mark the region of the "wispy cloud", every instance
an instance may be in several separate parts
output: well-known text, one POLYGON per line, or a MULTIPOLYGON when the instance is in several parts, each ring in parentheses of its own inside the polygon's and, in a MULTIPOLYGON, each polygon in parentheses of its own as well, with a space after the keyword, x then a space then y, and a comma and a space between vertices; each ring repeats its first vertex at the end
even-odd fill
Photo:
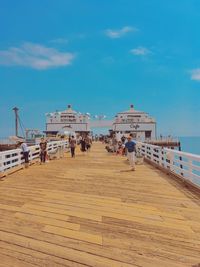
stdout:
POLYGON ((193 80, 200 81, 200 68, 196 68, 198 69, 192 69, 194 70, 190 71, 191 75, 191 80, 193 80))
POLYGON ((126 26, 122 28, 117 30, 109 29, 105 30, 105 33, 108 37, 113 39, 120 38, 127 34, 127 33, 132 32, 138 31, 138 29, 133 27, 127 26, 126 26))
POLYGON ((9 49, 5 50, 0 50, 0 65, 13 66, 21 66, 28 67, 39 70, 43 70, 47 69, 70 65, 75 57, 76 56, 72 53, 65 52, 61 52, 54 48, 44 46, 39 44, 29 43, 25 43, 19 47, 10 47, 9 49))
POLYGON ((68 39, 64 38, 59 38, 51 40, 50 39, 50 43, 63 44, 67 44, 69 42, 68 39))
POLYGON ((150 50, 144 47, 141 46, 136 48, 130 50, 130 51, 133 55, 140 56, 144 56, 152 53, 150 50))

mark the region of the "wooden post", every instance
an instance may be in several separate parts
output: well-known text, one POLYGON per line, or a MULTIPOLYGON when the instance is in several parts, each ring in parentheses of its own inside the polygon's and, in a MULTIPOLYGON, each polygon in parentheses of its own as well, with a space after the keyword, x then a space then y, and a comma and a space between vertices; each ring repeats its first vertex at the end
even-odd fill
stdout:
POLYGON ((16 107, 14 107, 13 110, 15 114, 15 135, 18 136, 18 113, 19 109, 16 107))
MULTIPOLYGON (((179 151, 181 151, 181 146, 179 141, 179 151)), ((183 169, 183 165, 181 164, 180 163, 180 168, 183 169)), ((182 161, 182 157, 181 156, 179 157, 180 161, 182 161)), ((184 173, 181 172, 181 175, 184 176, 184 173)))

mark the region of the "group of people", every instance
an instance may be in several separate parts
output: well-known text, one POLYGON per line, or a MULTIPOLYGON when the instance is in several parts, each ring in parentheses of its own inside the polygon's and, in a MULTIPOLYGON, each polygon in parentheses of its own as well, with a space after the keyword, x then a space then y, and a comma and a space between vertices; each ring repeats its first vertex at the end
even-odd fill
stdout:
MULTIPOLYGON (((41 138, 41 142, 39 143, 40 151, 40 164, 44 163, 48 160, 47 147, 47 141, 43 138, 41 138)), ((20 147, 22 151, 24 159, 26 169, 27 167, 28 169, 29 163, 29 159, 30 149, 26 142, 24 141, 19 141, 18 143, 18 147, 20 147)))
MULTIPOLYGON (((105 148, 109 152, 115 153, 117 155, 127 156, 127 158, 129 161, 131 168, 131 170, 135 171, 135 161, 136 145, 136 141, 134 140, 132 135, 130 134, 128 137, 122 136, 119 141, 114 134, 111 139, 109 136, 102 141, 106 143, 107 144, 105 148)), ((80 145, 80 149, 83 153, 85 152, 89 152, 91 148, 92 144, 92 138, 88 135, 80 136, 76 138, 76 137, 72 135, 72 136, 69 137, 69 146, 72 158, 75 158, 75 153, 77 145, 80 145)), ((42 137, 40 144, 39 142, 40 152, 40 164, 44 163, 48 160, 47 145, 47 141, 43 138, 42 137)), ((21 149, 22 150, 26 169, 29 165, 29 158, 30 150, 26 142, 21 140, 18 144, 21 149)))
POLYGON ((107 138, 105 142, 107 143, 106 147, 105 147, 108 152, 111 152, 116 154, 117 155, 127 156, 127 158, 129 161, 131 168, 132 171, 135 171, 135 162, 136 146, 136 142, 133 138, 132 134, 131 134, 127 136, 127 137, 123 135, 119 141, 115 135, 112 136, 112 138, 107 138))
MULTIPOLYGON (((77 140, 74 135, 73 137, 73 135, 69 137, 69 146, 71 154, 71 157, 74 158, 75 156, 76 145, 80 145, 80 149, 83 153, 86 152, 90 151, 92 143, 92 139, 89 135, 83 136, 79 136, 77 140)), ((42 164, 48 161, 47 145, 47 141, 43 138, 41 138, 41 142, 39 143, 40 151, 40 164, 42 164)), ((26 142, 24 141, 19 141, 18 143, 18 147, 21 148, 23 155, 26 169, 29 165, 29 161, 30 149, 26 142)))
POLYGON ((75 152, 77 144, 78 145, 80 145, 80 149, 83 153, 85 152, 89 152, 91 148, 92 143, 92 139, 89 135, 83 136, 79 136, 76 140, 75 135, 74 137, 73 135, 69 137, 69 145, 71 153, 71 157, 74 158, 75 156, 75 152))

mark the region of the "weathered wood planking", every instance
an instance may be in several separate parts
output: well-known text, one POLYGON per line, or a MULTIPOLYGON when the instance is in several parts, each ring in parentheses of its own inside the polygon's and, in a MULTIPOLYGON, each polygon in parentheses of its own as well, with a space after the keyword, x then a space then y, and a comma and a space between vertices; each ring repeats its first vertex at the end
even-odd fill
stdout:
POLYGON ((64 159, 52 161, 43 166, 35 165, 11 175, 0 181, 0 266, 24 267, 39 266, 46 266, 55 267, 60 266, 81 267, 85 266, 110 267, 129 267, 133 266, 150 267, 182 267, 190 266, 200 263, 200 200, 183 186, 150 165, 138 165, 136 172, 130 172, 126 158, 108 154, 101 143, 94 143, 91 153, 84 155, 78 152, 76 159, 71 159, 67 153, 64 159))

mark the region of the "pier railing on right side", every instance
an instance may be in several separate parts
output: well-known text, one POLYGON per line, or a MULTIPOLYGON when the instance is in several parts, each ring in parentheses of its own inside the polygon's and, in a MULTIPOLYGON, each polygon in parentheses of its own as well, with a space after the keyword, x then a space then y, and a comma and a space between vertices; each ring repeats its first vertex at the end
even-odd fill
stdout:
MULTIPOLYGON (((1 152, 0 153, 0 174, 1 174, 15 167, 20 166, 24 163, 24 159, 23 154, 21 149, 12 149, 14 150, 9 150, 1 152)), ((52 141, 47 144, 47 153, 49 154, 59 152, 59 149, 64 149, 67 147, 68 143, 67 141, 52 141)), ((30 151, 29 156, 29 160, 32 161, 40 158, 40 147, 39 145, 29 146, 30 151)))
POLYGON ((200 188, 200 156, 198 155, 193 154, 179 151, 174 149, 170 149, 159 146, 143 143, 138 143, 138 149, 141 155, 148 161, 159 167, 160 167, 178 176, 200 188))

